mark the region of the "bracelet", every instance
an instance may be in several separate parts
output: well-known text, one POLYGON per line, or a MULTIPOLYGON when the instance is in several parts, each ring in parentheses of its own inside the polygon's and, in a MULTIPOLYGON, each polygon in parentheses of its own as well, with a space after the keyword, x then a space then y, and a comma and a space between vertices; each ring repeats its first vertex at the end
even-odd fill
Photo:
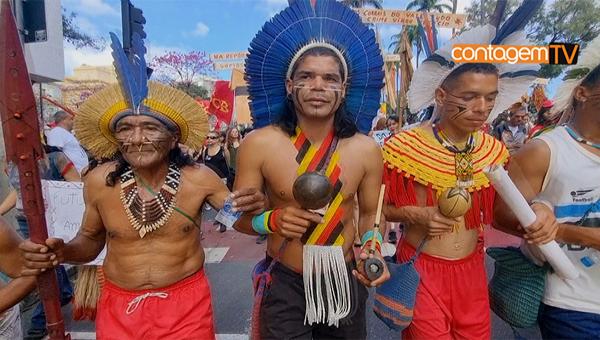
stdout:
POLYGON ((554 212, 554 206, 548 201, 541 199, 533 199, 530 204, 531 205, 533 205, 535 203, 542 204, 546 206, 551 210, 554 212))
POLYGON ((266 211, 259 215, 257 215, 252 218, 252 227, 254 231, 261 235, 264 235, 274 233, 278 228, 276 223, 276 219, 281 209, 272 210, 266 211))

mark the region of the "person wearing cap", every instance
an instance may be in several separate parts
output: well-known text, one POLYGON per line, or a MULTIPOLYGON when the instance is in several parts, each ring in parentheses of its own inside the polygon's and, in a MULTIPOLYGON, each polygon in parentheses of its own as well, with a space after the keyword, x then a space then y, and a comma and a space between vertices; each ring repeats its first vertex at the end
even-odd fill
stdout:
MULTIPOLYGON (((600 281, 600 117, 598 111, 600 101, 600 37, 596 37, 582 50, 578 63, 568 68, 563 82, 557 91, 554 103, 555 112, 564 112, 555 128, 533 139, 514 155, 509 166, 509 175, 519 190, 528 201, 541 203, 550 207, 558 223, 556 228, 534 234, 524 233, 518 221, 500 199, 495 209, 495 228, 523 237, 529 244, 534 236, 559 242, 562 250, 580 272, 576 279, 565 280, 553 271, 547 271, 543 298, 538 321, 543 339, 596 339, 600 337, 600 306, 599 301, 600 281)), ((546 261, 542 258, 536 258, 538 264, 546 261)), ((534 256, 536 252, 528 252, 534 256)))
MULTIPOLYGON (((62 239, 50 238, 42 245, 26 241, 20 245, 26 260, 24 275, 36 275, 61 263, 85 264, 95 259, 106 245, 107 250, 103 265, 104 282, 98 303, 96 318, 96 334, 98 339, 215 339, 215 334, 209 285, 203 269, 205 256, 200 241, 200 227, 196 224, 205 201, 220 210, 230 193, 221 179, 209 168, 197 164, 177 146, 181 143, 194 150, 201 148, 208 129, 207 114, 191 97, 176 89, 147 79, 143 42, 137 33, 133 34, 132 58, 127 57, 117 37, 111 33, 114 62, 120 83, 106 88, 91 97, 83 104, 74 122, 74 130, 81 142, 95 157, 104 161, 84 175, 84 193, 85 210, 80 229, 74 239, 66 243, 62 239)), ((262 211, 265 196, 253 189, 234 192, 233 206, 240 211, 262 211)))
POLYGON ((535 124, 529 131, 528 140, 536 137, 544 133, 549 131, 555 127, 560 117, 553 109, 554 104, 552 100, 546 99, 542 104, 542 106, 538 113, 535 124))
POLYGON ((255 130, 244 138, 238 151, 236 187, 265 188, 270 210, 253 218, 240 219, 235 227, 246 234, 267 234, 267 255, 255 271, 259 288, 255 302, 252 335, 263 339, 326 338, 366 339, 366 312, 367 287, 378 286, 390 277, 384 264, 380 278, 372 280, 367 279, 362 263, 372 242, 375 248, 373 256, 380 259, 381 233, 373 231, 382 175, 381 151, 373 139, 367 136, 380 104, 380 92, 383 85, 383 59, 373 31, 363 24, 359 16, 347 6, 332 0, 297 0, 272 18, 254 38, 246 62, 246 75, 255 130), (325 207, 309 209, 298 198, 307 188, 293 189, 296 179, 307 174, 330 183, 333 193, 323 198, 325 207), (363 251, 355 258, 353 246, 356 229, 353 220, 354 195, 358 196, 359 214, 358 229, 363 242, 363 251))
POLYGON ((395 135, 384 146, 385 182, 390 189, 384 211, 387 220, 405 223, 404 234, 397 247, 397 261, 404 264, 416 256, 414 264, 420 278, 413 310, 399 310, 400 315, 413 319, 403 331, 401 339, 489 339, 491 335, 490 309, 484 257, 483 228, 492 223, 495 191, 482 169, 488 166, 504 166, 510 157, 505 146, 493 137, 481 131, 482 124, 493 120, 503 108, 515 102, 535 79, 539 65, 518 65, 520 71, 516 77, 510 64, 471 63, 457 64, 452 61, 452 47, 457 44, 501 44, 506 37, 519 38, 519 45, 528 45, 523 32, 513 32, 534 10, 535 2, 527 2, 504 24, 514 29, 497 29, 491 25, 480 26, 464 32, 437 50, 415 72, 407 94, 410 112, 417 112, 434 104, 432 119, 418 126, 395 135))

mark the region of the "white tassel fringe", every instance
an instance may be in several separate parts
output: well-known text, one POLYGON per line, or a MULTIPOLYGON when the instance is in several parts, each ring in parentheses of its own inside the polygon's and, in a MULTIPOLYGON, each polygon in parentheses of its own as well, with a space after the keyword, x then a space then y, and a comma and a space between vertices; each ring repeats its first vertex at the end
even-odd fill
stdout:
POLYGON ((314 323, 326 323, 330 326, 338 327, 339 321, 349 315, 351 308, 350 283, 342 247, 338 246, 321 246, 309 245, 304 247, 303 252, 303 274, 306 305, 305 324, 311 325, 314 323), (325 289, 323 293, 323 285, 325 289))

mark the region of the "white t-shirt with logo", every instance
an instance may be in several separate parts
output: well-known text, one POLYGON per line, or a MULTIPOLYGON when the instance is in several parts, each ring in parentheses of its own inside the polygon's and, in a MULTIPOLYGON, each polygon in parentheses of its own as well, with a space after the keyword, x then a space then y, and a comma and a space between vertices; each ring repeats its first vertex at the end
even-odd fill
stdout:
POLYGON ((71 132, 61 127, 57 126, 49 131, 46 135, 47 137, 48 145, 60 148, 63 152, 73 163, 79 174, 89 163, 87 155, 82 147, 81 147, 79 142, 71 132))
MULTIPOLYGON (((600 228, 600 157, 590 152, 573 139, 563 127, 559 126, 537 138, 547 143, 551 151, 549 167, 541 191, 538 197, 553 204, 556 217, 559 223, 577 224, 590 228, 600 228)), ((573 244, 561 244, 561 248, 580 272, 579 277, 573 280, 565 280, 554 273, 548 273, 546 279, 546 287, 543 302, 548 305, 570 310, 600 314, 600 264, 585 268, 580 259, 598 251, 592 248, 573 244)))

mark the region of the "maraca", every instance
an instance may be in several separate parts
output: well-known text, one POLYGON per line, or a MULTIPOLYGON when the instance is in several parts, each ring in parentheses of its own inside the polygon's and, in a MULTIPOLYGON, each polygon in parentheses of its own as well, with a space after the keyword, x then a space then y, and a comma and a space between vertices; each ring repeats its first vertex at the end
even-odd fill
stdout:
POLYGON ((306 172, 298 177, 293 184, 293 195, 295 200, 299 203, 302 208, 309 210, 317 210, 326 206, 331 199, 333 188, 328 178, 319 172, 306 172))
POLYGON ((459 217, 464 216, 471 207, 471 196, 467 189, 459 187, 453 187, 443 191, 438 200, 438 206, 441 214, 447 217, 451 218, 455 218, 459 217))

